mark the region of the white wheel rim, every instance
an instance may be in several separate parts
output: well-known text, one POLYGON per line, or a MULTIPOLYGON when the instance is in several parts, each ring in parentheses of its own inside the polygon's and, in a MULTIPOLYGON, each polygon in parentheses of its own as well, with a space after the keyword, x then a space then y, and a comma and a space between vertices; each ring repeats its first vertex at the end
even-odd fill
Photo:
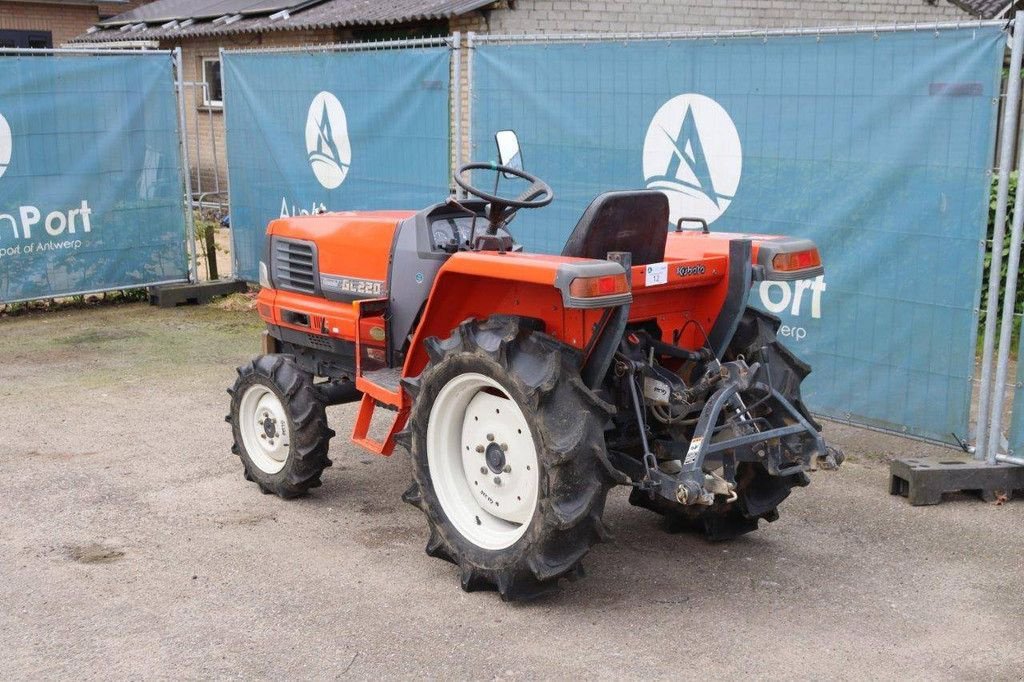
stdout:
POLYGON ((539 480, 537 451, 528 423, 519 406, 495 380, 478 373, 466 373, 451 380, 441 389, 431 408, 427 431, 427 459, 434 490, 445 514, 461 535, 478 547, 489 550, 499 550, 511 546, 524 535, 530 524, 537 504, 539 480))
POLYGON ((275 393, 265 386, 257 384, 248 388, 242 396, 239 411, 239 425, 244 447, 252 463, 267 474, 275 474, 282 470, 286 462, 290 449, 290 437, 288 421, 283 405, 275 393))

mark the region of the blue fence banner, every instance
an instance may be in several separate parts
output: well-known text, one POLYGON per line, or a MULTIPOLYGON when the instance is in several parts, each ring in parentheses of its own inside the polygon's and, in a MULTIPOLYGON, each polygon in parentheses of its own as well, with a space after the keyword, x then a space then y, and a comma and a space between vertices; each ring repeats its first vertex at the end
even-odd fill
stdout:
POLYGON ((528 250, 558 252, 589 201, 601 191, 643 187, 661 189, 669 197, 672 219, 697 216, 719 231, 812 237, 822 251, 827 274, 809 281, 760 283, 750 301, 782 317, 781 340, 814 367, 804 386, 809 405, 820 414, 952 443, 951 432, 967 433, 988 197, 1006 35, 996 26, 962 29, 661 40, 527 43, 487 39, 474 49, 472 96, 473 159, 494 159, 494 132, 511 127, 520 134, 525 168, 550 182, 558 198, 548 209, 521 212, 513 228, 528 250))
POLYGON ((188 272, 182 171, 172 55, 165 53, 89 56, 88 55, 0 56, 0 303, 187 280, 188 272))
POLYGON ((251 281, 257 280, 267 223, 275 218, 325 211, 364 209, 417 209, 445 199, 449 191, 449 48, 430 47, 400 50, 295 52, 224 52, 223 61, 232 236, 236 275, 251 281))

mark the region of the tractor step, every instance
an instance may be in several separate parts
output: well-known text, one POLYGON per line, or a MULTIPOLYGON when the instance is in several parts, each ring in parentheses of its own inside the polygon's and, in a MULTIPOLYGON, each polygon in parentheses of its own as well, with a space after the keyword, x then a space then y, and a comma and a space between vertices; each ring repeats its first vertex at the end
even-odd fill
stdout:
POLYGON ((384 368, 363 373, 363 378, 384 389, 393 393, 398 393, 402 376, 400 367, 394 368, 384 368))
POLYGON ((893 461, 890 466, 890 494, 905 496, 913 506, 932 505, 940 503, 944 494, 964 492, 978 493, 984 501, 1000 503, 1009 500, 1015 490, 1024 492, 1024 467, 1000 463, 992 465, 976 460, 965 454, 951 454, 939 456, 904 458, 893 461))
POLYGON ((395 417, 388 430, 384 440, 377 440, 369 435, 374 413, 378 405, 378 401, 368 393, 364 393, 361 399, 359 410, 351 438, 354 443, 375 453, 387 456, 393 453, 396 434, 404 427, 408 416, 408 409, 394 411, 395 417))

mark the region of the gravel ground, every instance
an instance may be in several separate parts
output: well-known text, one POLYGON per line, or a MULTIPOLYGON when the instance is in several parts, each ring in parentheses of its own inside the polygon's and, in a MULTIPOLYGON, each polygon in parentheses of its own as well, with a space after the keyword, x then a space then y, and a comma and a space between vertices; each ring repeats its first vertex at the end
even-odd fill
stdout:
MULTIPOLYGON (((812 485, 784 503, 780 521, 732 543, 713 545, 693 536, 665 534, 652 514, 627 505, 625 491, 612 492, 605 516, 617 539, 594 549, 585 561, 589 576, 536 603, 503 605, 494 593, 462 593, 452 566, 424 555, 425 520, 398 499, 409 478, 406 454, 377 459, 337 437, 323 487, 306 499, 288 502, 264 495, 243 480, 224 420, 234 368, 258 348, 256 315, 209 307, 164 311, 138 305, 0 319, 0 458, 7 483, 0 501, 0 667, 6 679, 101 678, 570 678, 810 678, 1022 679, 1024 658, 1024 502, 996 506, 965 498, 922 509, 887 494, 887 457, 929 451, 926 445, 830 424, 826 432, 851 458, 839 472, 814 472, 812 485)), ((330 409, 336 430, 347 433, 355 411, 348 406, 330 409)))

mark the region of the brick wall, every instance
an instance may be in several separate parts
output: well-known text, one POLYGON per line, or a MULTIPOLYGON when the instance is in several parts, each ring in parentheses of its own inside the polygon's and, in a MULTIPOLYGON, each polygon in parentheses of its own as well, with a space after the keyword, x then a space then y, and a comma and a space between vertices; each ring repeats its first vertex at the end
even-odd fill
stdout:
POLYGON ((52 32, 53 47, 57 47, 84 32, 98 20, 97 5, 59 5, 38 3, 4 2, 0 1, 0 29, 42 31, 52 32))
POLYGON ((451 21, 452 30, 505 33, 602 32, 649 32, 709 29, 740 29, 768 27, 825 26, 860 24, 890 25, 896 22, 921 22, 969 19, 969 15, 945 0, 895 0, 887 2, 879 0, 652 0, 632 3, 597 0, 508 0, 487 15, 476 13, 451 21))
POLYGON ((146 0, 134 0, 124 3, 73 4, 15 2, 7 2, 0 0, 0 29, 40 31, 48 31, 52 33, 53 47, 60 47, 75 37, 85 32, 102 17, 107 17, 125 12, 146 2, 146 0))
POLYGON ((147 4, 153 0, 130 0, 127 2, 120 2, 114 3, 110 2, 104 3, 97 3, 98 10, 98 14, 101 19, 115 16, 129 11, 141 5, 147 4))

